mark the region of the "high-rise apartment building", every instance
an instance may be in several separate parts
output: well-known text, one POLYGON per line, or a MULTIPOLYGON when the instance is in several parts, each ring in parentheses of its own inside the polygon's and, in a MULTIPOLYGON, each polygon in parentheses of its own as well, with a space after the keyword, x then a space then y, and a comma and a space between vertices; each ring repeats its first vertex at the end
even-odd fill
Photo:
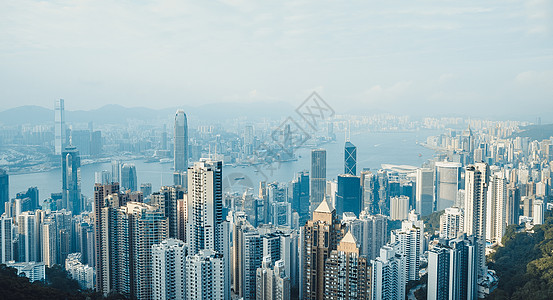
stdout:
POLYGON ((219 299, 228 299, 226 288, 227 288, 226 279, 225 261, 222 254, 219 253, 210 249, 204 249, 193 255, 189 255, 186 259, 186 284, 187 286, 186 299, 190 300, 219 299))
POLYGON ((258 231, 249 223, 244 218, 235 223, 233 233, 233 276, 234 282, 233 286, 234 292, 244 299, 249 300, 256 299, 256 270, 262 266, 263 254, 263 241, 258 231))
POLYGON ((13 227, 12 218, 4 216, 0 216, 0 263, 4 264, 12 260, 16 260, 13 252, 13 227))
POLYGON ((152 280, 153 286, 153 299, 165 300, 174 299, 186 299, 186 262, 187 248, 184 242, 179 240, 170 238, 152 246, 152 261, 153 276, 152 280))
POLYGON ((186 115, 183 110, 177 110, 175 117, 174 132, 174 172, 186 172, 188 168, 188 130, 187 119, 186 115))
POLYGON ((507 183, 505 178, 502 173, 498 173, 491 176, 487 196, 487 211, 486 222, 487 220, 486 237, 487 241, 500 244, 507 226, 506 212, 507 214, 507 201, 508 197, 507 190, 507 183))
POLYGON ((347 174, 355 176, 356 174, 356 165, 357 155, 356 146, 351 143, 350 141, 346 141, 344 149, 345 158, 344 159, 344 174, 347 174))
POLYGON ((349 231, 342 239, 338 245, 336 250, 331 251, 329 257, 325 263, 325 299, 338 300, 344 300, 349 299, 354 300, 367 300, 371 299, 371 280, 370 261, 368 264, 367 257, 361 256, 355 238, 349 231))
POLYGON ((422 216, 427 216, 433 212, 434 198, 434 173, 432 169, 417 169, 416 182, 416 203, 415 207, 418 214, 422 216))
POLYGON ((393 220, 406 220, 408 217, 410 207, 409 204, 410 199, 406 196, 397 196, 395 197, 391 197, 390 200, 390 218, 393 220))
POLYGON ((79 153, 79 151, 74 147, 70 145, 63 150, 61 158, 62 162, 62 206, 70 211, 75 215, 81 214, 83 207, 81 192, 81 176, 80 171, 81 163, 79 153))
POLYGON ((455 239, 464 232, 464 213, 462 209, 455 207, 449 207, 451 208, 446 208, 444 214, 440 218, 440 230, 439 237, 445 239, 455 239))
POLYGON ((377 180, 375 174, 368 170, 363 170, 361 173, 362 198, 363 200, 363 210, 369 208, 369 213, 373 214, 377 214, 379 210, 378 207, 378 197, 377 180))
POLYGON ((330 207, 324 199, 313 213, 313 218, 306 223, 302 228, 301 233, 302 238, 301 253, 301 266, 302 285, 300 297, 302 299, 322 300, 325 296, 325 261, 332 250, 336 250, 337 245, 343 235, 342 226, 337 217, 335 209, 330 207))
POLYGON ((486 226, 487 208, 487 194, 489 182, 490 171, 489 166, 485 163, 475 163, 477 164, 467 166, 465 174, 465 186, 464 229, 468 236, 473 235, 476 239, 476 257, 478 278, 484 278, 487 272, 485 261, 486 226))
POLYGON ((273 265, 269 257, 265 257, 263 261, 262 267, 258 268, 256 274, 256 300, 289 300, 291 291, 290 278, 285 272, 284 261, 280 260, 276 261, 273 265))
POLYGON ((477 294, 478 290, 476 276, 476 249, 474 244, 474 240, 464 235, 443 244, 437 245, 428 252, 428 286, 427 291, 429 300, 463 299, 477 299, 477 294))
POLYGON ((371 261, 372 267, 372 276, 371 287, 372 299, 403 300, 405 299, 405 286, 407 282, 405 268, 405 257, 389 246, 383 246, 380 250, 380 255, 376 259, 371 261))
POLYGON ((310 190, 311 188, 310 199, 310 212, 314 211, 325 198, 326 178, 326 149, 315 149, 317 150, 312 150, 311 155, 310 190))
POLYGON ((401 254, 404 258, 405 264, 405 270, 406 280, 419 280, 420 259, 424 249, 424 223, 421 221, 404 221, 402 224, 402 228, 397 230, 392 231, 392 244, 397 253, 401 254))

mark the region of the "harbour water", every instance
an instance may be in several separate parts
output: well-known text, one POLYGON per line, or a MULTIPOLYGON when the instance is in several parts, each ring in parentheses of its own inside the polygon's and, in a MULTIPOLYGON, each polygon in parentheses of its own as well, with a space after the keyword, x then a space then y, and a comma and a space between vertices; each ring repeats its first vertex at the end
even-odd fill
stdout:
MULTIPOLYGON (((437 131, 421 130, 420 131, 391 133, 387 132, 371 132, 352 134, 351 141, 357 148, 357 170, 358 174, 363 168, 379 169, 382 164, 391 164, 419 166, 432 157, 435 152, 416 143, 425 142, 428 136, 435 135, 437 131)), ((272 171, 262 166, 225 166, 223 172, 226 187, 237 189, 245 187, 257 187, 260 180, 287 182, 293 179, 296 172, 310 169, 310 149, 301 148, 296 151, 297 161, 285 162, 275 166, 272 171)), ((40 199, 46 199, 52 193, 61 191, 61 169, 55 169, 46 172, 14 175, 10 175, 10 197, 14 197, 17 192, 25 191, 28 187, 38 186, 40 194, 40 199)), ((171 185, 173 181, 172 176, 172 163, 147 163, 142 160, 125 161, 136 165, 138 184, 151 182, 153 191, 159 190, 162 185, 171 185)), ((321 147, 327 149, 327 178, 331 179, 344 172, 344 136, 337 138, 336 142, 326 144, 321 147)), ((111 171, 111 163, 89 164, 81 167, 82 194, 92 198, 95 172, 105 170, 111 171)))

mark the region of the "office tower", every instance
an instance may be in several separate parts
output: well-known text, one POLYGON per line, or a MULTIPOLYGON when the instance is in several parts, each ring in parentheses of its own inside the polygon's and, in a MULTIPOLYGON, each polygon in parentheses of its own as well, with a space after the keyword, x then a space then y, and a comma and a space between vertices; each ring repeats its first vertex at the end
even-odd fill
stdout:
POLYGON ((446 208, 444 214, 440 218, 440 230, 439 237, 445 239, 454 239, 464 232, 464 213, 462 209, 455 207, 446 208))
POLYGON ((356 174, 356 146, 351 143, 350 141, 346 141, 344 151, 345 155, 344 166, 344 170, 345 168, 344 174, 347 174, 355 176, 356 174))
POLYGON ((112 166, 112 176, 111 178, 113 183, 121 183, 121 168, 122 164, 120 160, 112 160, 111 164, 112 166))
POLYGON ((239 296, 247 300, 252 300, 256 298, 256 272, 258 268, 262 266, 263 250, 263 243, 259 232, 250 224, 246 221, 242 219, 235 223, 233 236, 234 258, 233 262, 234 266, 233 270, 234 290, 239 296))
POLYGON ((64 106, 64 99, 60 99, 55 101, 55 138, 54 142, 55 148, 55 154, 60 155, 65 147, 66 139, 65 117, 64 106))
POLYGON ((311 169, 310 176, 311 174, 310 185, 311 192, 310 195, 310 212, 317 208, 323 200, 325 195, 326 179, 326 149, 317 149, 311 151, 311 169))
POLYGON ((165 212, 165 215, 168 219, 168 229, 170 238, 178 238, 178 201, 184 198, 184 190, 179 186, 165 186, 161 188, 159 193, 164 197, 162 197, 163 205, 159 207, 165 212))
POLYGON ((192 300, 215 299, 226 299, 225 266, 223 255, 210 249, 202 249, 197 254, 189 255, 186 259, 186 282, 187 286, 186 299, 192 300))
POLYGON ((71 277, 77 281, 82 289, 94 289, 94 269, 88 265, 82 263, 82 257, 80 253, 70 253, 65 261, 65 268, 71 276, 71 277))
POLYGON ((187 172, 185 171, 175 171, 173 174, 173 185, 180 186, 182 186, 186 191, 187 187, 187 172))
POLYGON ((137 189, 137 179, 136 168, 134 164, 123 164, 121 168, 121 189, 124 191, 128 190, 131 191, 136 191, 137 189))
POLYGON ((348 174, 338 176, 338 181, 336 197, 336 211, 338 215, 342 215, 342 213, 347 212, 352 212, 358 217, 362 209, 361 186, 360 177, 348 174))
POLYGON ((370 291, 371 285, 371 270, 366 257, 360 255, 355 238, 349 231, 337 246, 337 250, 332 250, 325 264, 325 299, 338 300, 344 299, 367 300, 371 299, 371 295, 370 291))
POLYGON ((80 169, 81 165, 79 151, 73 146, 69 145, 63 150, 62 155, 62 206, 67 209, 73 212, 74 216, 80 214, 83 208, 81 192, 81 178, 80 169))
POLYGON ((102 154, 102 136, 101 131, 91 131, 90 134, 90 155, 93 156, 97 156, 102 154))
POLYGON ((0 169, 0 217, 5 211, 5 205, 9 200, 9 176, 5 170, 4 169, 0 169))
POLYGON ((403 300, 405 299, 405 286, 407 282, 405 270, 405 257, 397 252, 390 246, 383 246, 380 250, 380 256, 371 261, 372 269, 372 276, 371 287, 372 299, 403 300))
POLYGON ((377 182, 376 177, 373 173, 368 170, 363 170, 361 173, 362 197, 363 201, 363 210, 369 208, 369 212, 372 214, 378 214, 377 186, 377 182))
POLYGON ((334 208, 330 208, 326 200, 323 200, 313 213, 313 218, 306 223, 301 230, 302 239, 301 252, 301 266, 302 285, 300 297, 302 299, 322 300, 325 296, 325 273, 324 266, 325 260, 330 252, 335 249, 343 234, 342 226, 338 219, 334 208))
POLYGON ((258 216, 257 220, 258 222, 263 221, 263 223, 268 224, 270 219, 269 215, 270 215, 269 209, 270 209, 268 193, 267 185, 265 181, 260 181, 259 184, 259 189, 258 196, 260 200, 262 203, 261 208, 262 206, 261 213, 258 212, 258 216))
POLYGON ((416 182, 416 211, 419 215, 423 216, 427 216, 433 212, 434 194, 434 174, 432 169, 417 169, 416 182))
POLYGON ((12 260, 16 260, 13 252, 13 229, 12 218, 4 216, 0 216, 0 263, 4 264, 12 260))
POLYGON ((17 261, 26 262, 37 262, 41 261, 40 232, 40 217, 33 212, 26 211, 20 214, 17 219, 18 239, 17 245, 19 258, 17 261))
POLYGON ((465 174, 465 202, 464 229, 467 234, 476 237, 476 265, 478 278, 485 278, 487 271, 485 263, 486 222, 487 194, 490 171, 489 166, 485 163, 475 163, 477 164, 467 166, 465 174))
POLYGON ((298 173, 296 177, 291 184, 291 188, 292 200, 291 198, 292 205, 292 209, 298 212, 300 218, 299 222, 302 227, 309 218, 309 191, 310 193, 309 184, 309 172, 304 171, 298 173))
POLYGON ((440 244, 435 246, 428 253, 428 265, 427 269, 428 275, 428 280, 427 291, 429 300, 452 299, 477 299, 477 291, 475 261, 475 254, 476 250, 472 240, 463 235, 456 239, 452 240, 445 244, 440 244))
POLYGON ((390 196, 388 193, 389 189, 389 185, 388 174, 386 170, 377 170, 378 190, 378 213, 386 215, 389 215, 390 201, 390 196))
POLYGON ((274 300, 289 300, 291 287, 290 284, 290 279, 285 272, 284 267, 284 261, 279 260, 274 263, 274 267, 272 267, 271 260, 269 257, 264 257, 262 267, 257 269, 256 276, 256 300, 263 300, 269 299, 274 300))
POLYGON ((390 202, 390 218, 393 220, 406 220, 408 216, 409 212, 409 197, 404 196, 401 196, 397 197, 391 197, 390 202))
POLYGON ((435 179, 436 211, 440 211, 445 209, 454 205, 457 195, 457 191, 459 190, 461 181, 461 164, 453 162, 436 162, 435 166, 436 168, 435 179))
POLYGON ((337 180, 327 180, 326 185, 325 198, 329 205, 329 206, 334 207, 336 206, 336 196, 338 188, 338 185, 337 180))
POLYGON ((507 224, 506 217, 507 195, 507 185, 506 180, 500 172, 491 176, 487 195, 487 217, 486 239, 492 243, 496 243, 501 244, 501 241, 506 229, 507 224))
POLYGON ((37 187, 29 187, 26 192, 21 192, 16 194, 16 199, 23 199, 27 198, 29 199, 28 210, 32 211, 40 208, 39 201, 39 191, 37 187))
POLYGON ((95 183, 100 184, 110 184, 112 181, 111 176, 112 176, 111 172, 110 172, 106 170, 103 170, 99 172, 95 172, 95 183))
POLYGON ((95 247, 96 283, 96 290, 104 294, 109 293, 110 289, 108 276, 109 272, 106 268, 109 266, 109 261, 107 251, 108 251, 106 238, 102 233, 107 231, 107 227, 109 220, 103 220, 102 215, 102 211, 106 204, 105 199, 112 194, 119 194, 119 183, 113 183, 115 184, 105 185, 95 184, 94 189, 94 215, 95 241, 94 243, 95 247))
POLYGON ((188 168, 188 130, 187 119, 186 115, 183 110, 177 110, 175 117, 174 132, 174 168, 175 172, 186 172, 188 168))
POLYGON ((185 243, 182 241, 170 238, 152 246, 153 290, 152 298, 161 300, 176 299, 186 299, 186 261, 187 249, 185 243))
POLYGON ((292 224, 292 212, 291 203, 287 202, 272 202, 271 205, 271 224, 277 226, 281 226, 291 228, 292 224))
POLYGON ((419 280, 420 260, 424 247, 424 225, 422 221, 404 221, 402 224, 402 229, 392 231, 392 244, 397 253, 401 254, 404 258, 405 262, 405 266, 406 280, 419 280))
POLYGON ((187 202, 188 202, 187 198, 187 194, 184 194, 182 199, 178 199, 177 204, 177 232, 178 238, 182 241, 187 241, 186 236, 186 225, 188 217, 187 202))
POLYGON ((144 198, 149 198, 152 193, 152 184, 150 183, 142 183, 140 186, 140 190, 142 193, 144 198))

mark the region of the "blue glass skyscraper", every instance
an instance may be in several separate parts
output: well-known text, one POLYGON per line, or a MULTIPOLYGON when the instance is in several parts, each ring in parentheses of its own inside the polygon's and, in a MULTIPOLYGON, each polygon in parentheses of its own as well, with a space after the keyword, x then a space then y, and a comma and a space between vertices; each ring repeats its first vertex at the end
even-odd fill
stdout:
POLYGON ((356 146, 351 143, 350 141, 346 141, 345 146, 345 158, 344 163, 345 169, 344 174, 356 175, 356 146))

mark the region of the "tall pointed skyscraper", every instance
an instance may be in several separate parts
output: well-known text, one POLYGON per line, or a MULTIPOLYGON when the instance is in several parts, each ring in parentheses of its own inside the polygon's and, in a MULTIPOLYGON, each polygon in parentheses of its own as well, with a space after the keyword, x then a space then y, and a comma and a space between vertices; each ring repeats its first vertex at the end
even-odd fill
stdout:
POLYGON ((311 170, 310 187, 311 191, 310 196, 310 212, 314 211, 324 199, 325 195, 326 183, 326 149, 318 149, 312 150, 311 161, 311 170))
POLYGON ((187 119, 186 115, 183 110, 177 110, 175 117, 174 134, 174 172, 186 172, 188 167, 188 132, 187 119))
POLYGON ((301 269, 302 283, 300 299, 320 300, 325 299, 325 262, 331 252, 335 250, 344 233, 341 224, 336 215, 336 210, 329 205, 326 200, 323 200, 313 213, 313 218, 307 222, 301 230, 302 243, 301 250, 301 269))
POLYGON ((55 101, 55 142, 54 140, 55 148, 55 155, 61 155, 62 152, 65 146, 66 140, 65 123, 64 102, 63 98, 55 101))
POLYGON ((344 150, 345 156, 344 164, 345 170, 345 174, 356 175, 356 146, 354 145, 348 140, 349 141, 346 141, 344 150))

